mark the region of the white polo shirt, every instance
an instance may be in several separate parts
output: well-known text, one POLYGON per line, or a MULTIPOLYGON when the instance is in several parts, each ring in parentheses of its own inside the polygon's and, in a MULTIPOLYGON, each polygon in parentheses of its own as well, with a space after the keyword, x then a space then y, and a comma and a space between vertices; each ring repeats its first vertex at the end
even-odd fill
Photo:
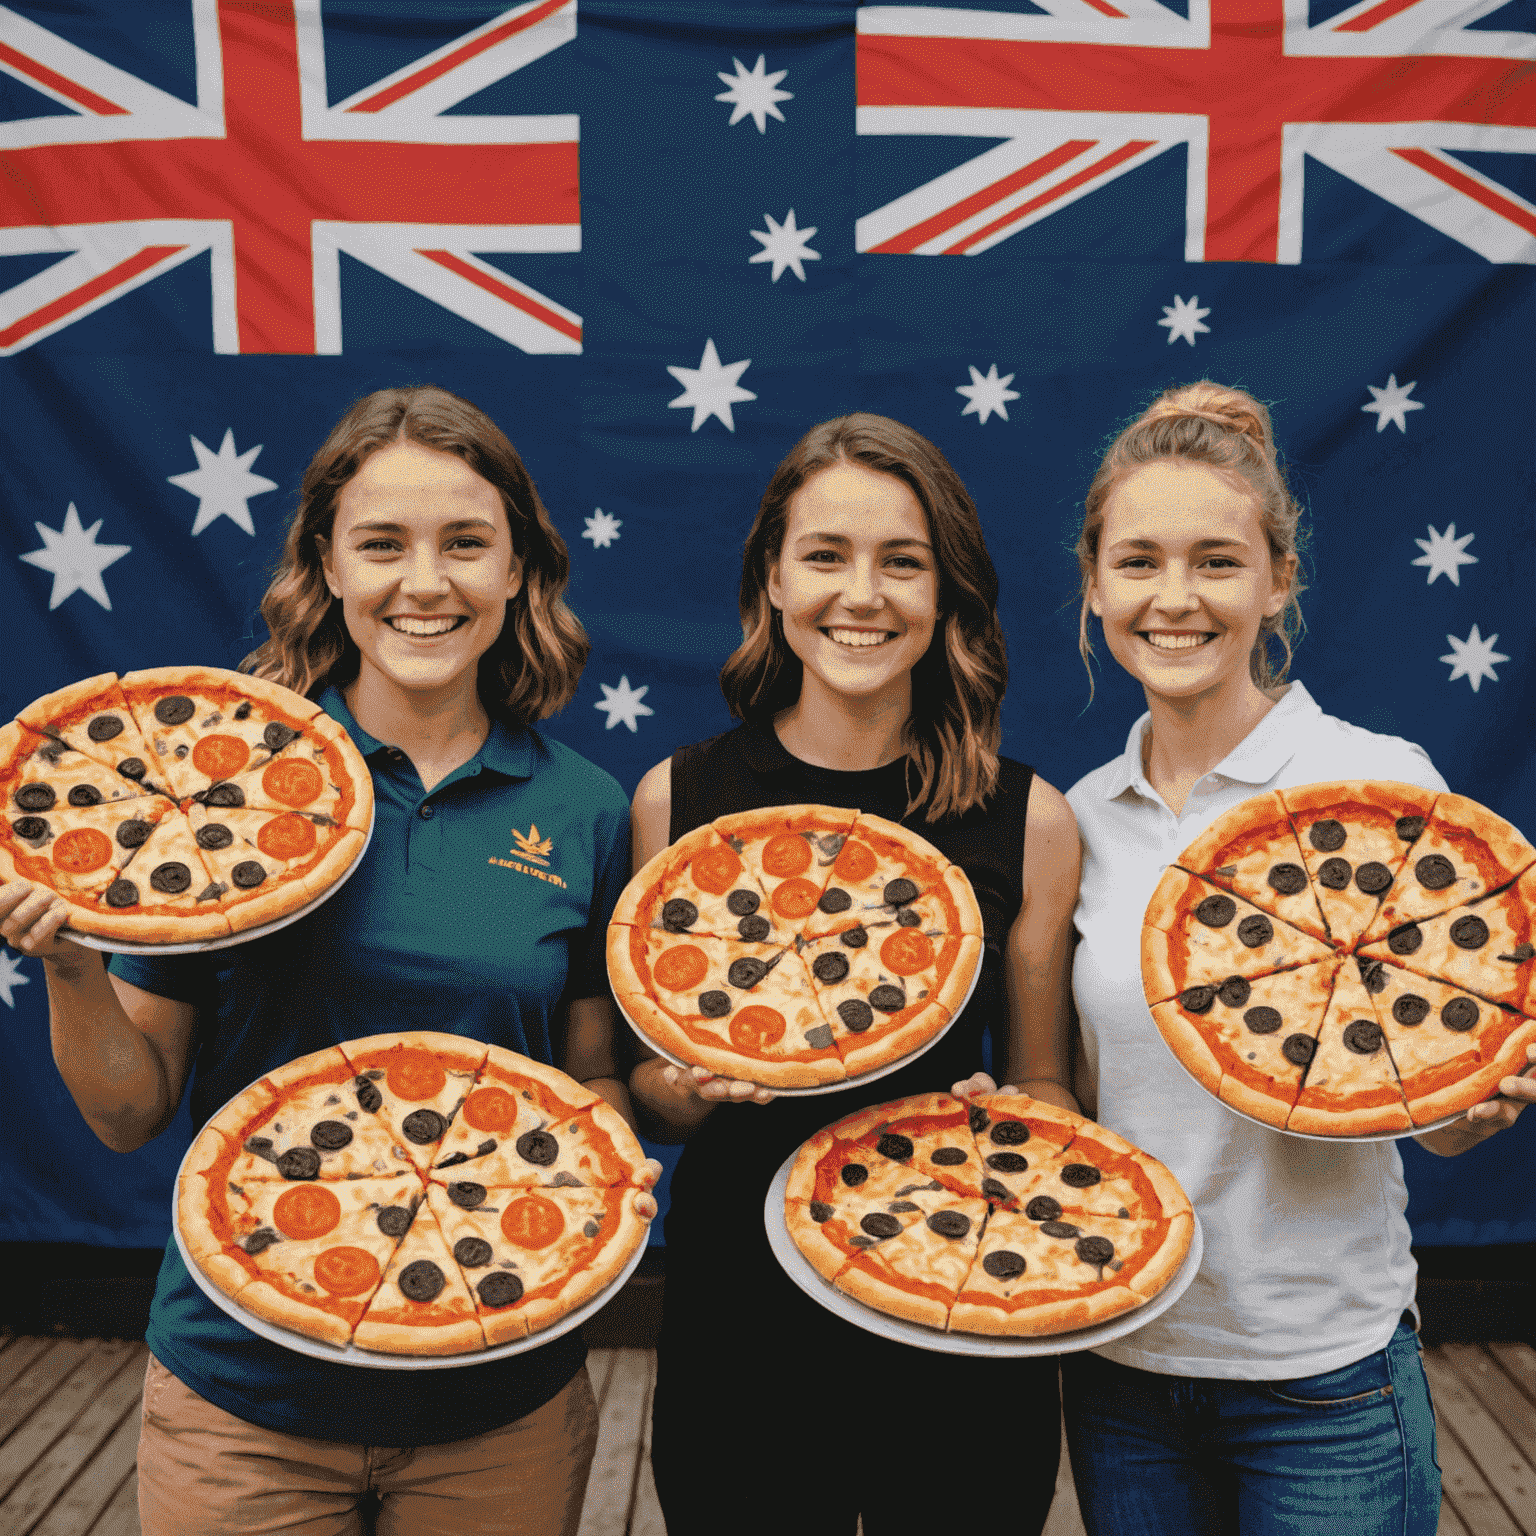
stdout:
POLYGON ((1097 1353, 1134 1368, 1183 1376, 1273 1381, 1335 1370, 1384 1347, 1415 1293, 1401 1160, 1393 1142, 1334 1144, 1288 1136, 1239 1117, 1191 1080, 1162 1040, 1145 1002, 1139 964, 1140 929, 1147 902, 1168 864, 1221 813, 1263 791, 1334 779, 1399 780, 1435 790, 1447 787, 1420 746, 1326 716, 1300 683, 1291 683, 1282 699, 1223 761, 1195 785, 1181 815, 1175 815, 1143 776, 1142 745, 1150 714, 1133 726, 1123 754, 1080 780, 1068 795, 1085 846, 1072 985, 1090 1065, 1098 1084, 1098 1120, 1163 1161, 1179 1179, 1200 1215, 1205 1245, 1202 1266, 1189 1290, 1162 1317, 1097 1353))

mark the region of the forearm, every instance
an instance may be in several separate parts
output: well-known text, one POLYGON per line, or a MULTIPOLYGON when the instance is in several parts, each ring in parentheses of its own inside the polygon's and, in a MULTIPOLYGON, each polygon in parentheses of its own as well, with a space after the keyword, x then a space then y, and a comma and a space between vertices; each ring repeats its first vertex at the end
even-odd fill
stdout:
POLYGON ((667 1144, 685 1142, 713 1112, 715 1105, 695 1095, 681 1095, 670 1086, 663 1075, 668 1065, 663 1058, 651 1057, 635 1066, 631 1072, 628 1085, 630 1099, 636 1110, 640 1131, 652 1141, 667 1144))
POLYGON ((581 1080, 584 1086, 599 1095, 622 1116, 630 1128, 639 1132, 640 1127, 628 1087, 624 1081, 613 1075, 602 1075, 581 1080))
POLYGON ((176 1109, 161 1059, 145 1035, 129 1020, 100 956, 93 953, 89 959, 69 963, 45 962, 52 1051, 58 1071, 86 1122, 101 1141, 118 1152, 131 1152, 161 1132, 169 1123, 176 1109))

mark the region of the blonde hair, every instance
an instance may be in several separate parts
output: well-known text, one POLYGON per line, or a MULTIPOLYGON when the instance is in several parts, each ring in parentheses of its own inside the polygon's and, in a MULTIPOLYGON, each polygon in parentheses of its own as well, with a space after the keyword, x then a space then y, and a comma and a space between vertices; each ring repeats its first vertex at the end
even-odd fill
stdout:
POLYGON ((477 686, 486 710, 514 725, 525 725, 554 713, 572 698, 590 648, 585 632, 562 598, 569 574, 569 557, 515 448, 490 418, 469 402, 433 385, 380 390, 357 401, 336 425, 305 471, 297 510, 260 611, 271 637, 243 660, 241 668, 308 695, 331 683, 340 687, 357 675, 361 655, 325 582, 319 542, 331 537, 340 493, 373 452, 405 441, 457 456, 498 491, 508 519, 513 549, 524 567, 521 588, 509 602, 501 634, 480 659, 477 686))
POLYGON ((800 696, 804 668, 785 640, 782 617, 769 601, 766 575, 781 555, 793 496, 815 475, 843 461, 903 480, 922 507, 933 544, 938 577, 939 620, 933 643, 912 669, 912 707, 903 735, 919 783, 907 806, 908 815, 926 804, 925 820, 934 821, 984 803, 998 784, 1001 704, 1007 681, 1006 644, 997 614, 998 578, 986 548, 976 508, 958 475, 935 445, 899 421, 868 413, 856 413, 814 426, 795 446, 774 472, 746 541, 739 600, 744 641, 721 668, 721 688, 735 717, 766 723, 800 696))
MULTIPOLYGON (((1113 439, 1084 500, 1085 514, 1075 549, 1080 571, 1079 649, 1093 688, 1092 647, 1089 637, 1090 593, 1108 499, 1129 476, 1150 463, 1171 460, 1207 465, 1251 495, 1270 551, 1272 568, 1278 570, 1290 557, 1298 557, 1305 537, 1299 527, 1301 508, 1291 492, 1275 446, 1269 412, 1263 404, 1244 390, 1204 380, 1167 389, 1113 439)), ((1251 678, 1260 690, 1272 689, 1285 681, 1295 648, 1305 627, 1297 597, 1305 588, 1298 559, 1283 610, 1263 619, 1249 661, 1251 678), (1283 654, 1276 666, 1268 645, 1273 636, 1283 654)))

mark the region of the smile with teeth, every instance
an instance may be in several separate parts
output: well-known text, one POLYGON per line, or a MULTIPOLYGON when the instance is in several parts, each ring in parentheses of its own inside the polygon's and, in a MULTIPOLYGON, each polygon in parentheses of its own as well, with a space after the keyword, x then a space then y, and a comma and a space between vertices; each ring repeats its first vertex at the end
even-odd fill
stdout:
POLYGON ((882 630, 865 630, 834 627, 826 629, 822 632, 838 644, 855 647, 869 647, 879 645, 894 637, 893 632, 882 630))
POLYGON ((1211 632, 1182 632, 1140 631, 1141 637, 1156 648, 1167 651, 1183 651, 1198 647, 1217 637, 1211 632))
POLYGON ((429 638, 450 632, 466 621, 463 615, 452 616, 428 617, 405 615, 395 615, 384 621, 396 632, 415 637, 429 638))

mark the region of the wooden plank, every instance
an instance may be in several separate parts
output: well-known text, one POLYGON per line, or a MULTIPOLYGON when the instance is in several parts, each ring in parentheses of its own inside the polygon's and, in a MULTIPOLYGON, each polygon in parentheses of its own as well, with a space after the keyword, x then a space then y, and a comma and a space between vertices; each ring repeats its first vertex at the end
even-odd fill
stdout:
POLYGON ((1470 1536, 1466 1526, 1462 1523, 1448 1500, 1443 1497, 1437 1531, 1437 1536, 1470 1536))
POLYGON ((0 1450, 0 1498, 8 1495, 34 1465, 88 1408, 107 1383, 125 1366, 134 1351, 143 1347, 126 1341, 92 1341, 84 1341, 88 1351, 68 1377, 41 1401, 0 1450))
POLYGON ((587 1368, 600 1413, 618 1351, 614 1349, 590 1349, 588 1353, 587 1368))
POLYGON ((1512 1391, 1510 1381, 1491 1355, 1477 1345, 1447 1342, 1439 1347, 1438 1351, 1520 1450, 1528 1463, 1536 1463, 1536 1415, 1532 1415, 1531 1406, 1517 1390, 1512 1391))
POLYGON ((651 1448, 653 1423, 652 1406, 654 1398, 655 1378, 653 1369, 650 1393, 647 1402, 642 1425, 642 1439, 637 1463, 628 1536, 667 1536, 665 1521, 656 1490, 651 1459, 651 1448))
POLYGON ((1063 1424, 1054 1498, 1050 1511, 1041 1536, 1087 1536, 1077 1498, 1063 1424))
POLYGON ((1498 1364, 1534 1405, 1536 1405, 1536 1351, 1529 1344, 1508 1342, 1491 1342, 1486 1347, 1498 1364))
POLYGON ((655 1368, 654 1351, 626 1348, 613 1351, 615 1359, 601 1407, 598 1441, 587 1489, 578 1536, 618 1536, 628 1528, 635 1473, 655 1368))
POLYGON ((1449 1422, 1442 1417, 1437 1425, 1437 1452, 1442 1471, 1443 1499, 1449 1502, 1465 1528, 1479 1536, 1523 1536, 1458 1440, 1449 1422))
POLYGON ((9 1340, 5 1349, 0 1354, 0 1393, 5 1393, 16 1380, 43 1354, 59 1342, 50 1338, 38 1336, 14 1336, 9 1340))
POLYGON ((76 1368, 92 1354, 94 1341, 74 1340, 51 1341, 51 1347, 37 1355, 32 1363, 0 1400, 0 1440, 4 1440, 32 1413, 33 1409, 61 1385, 76 1368))
MULTIPOLYGON (((140 1431, 140 1418, 136 1400, 117 1427, 95 1455, 75 1472, 61 1495, 31 1532, 29 1536, 84 1536, 110 1505, 134 1467, 140 1431)), ((125 1379, 136 1380, 142 1387, 142 1374, 130 1366, 114 1381, 113 1386, 125 1379)))
MULTIPOLYGON (((87 1467, 137 1405, 141 1395, 148 1350, 142 1343, 130 1345, 130 1352, 103 1356, 116 1367, 111 1376, 99 1385, 70 1424, 32 1464, 0 1503, 0 1530, 19 1536, 33 1527, 72 1483, 78 1483, 87 1467)), ((120 1464, 95 1505, 98 1511, 127 1468, 120 1464)))
MULTIPOLYGON (((1526 1531, 1536 1531, 1536 1472, 1515 1444, 1435 1348, 1425 1351, 1425 1367, 1442 1420, 1449 1425, 1480 1473, 1518 1525, 1526 1531)), ((1466 1512, 1457 1500, 1458 1512, 1465 1518, 1466 1512)))
POLYGON ((136 1471, 131 1471, 87 1536, 142 1536, 138 1510, 138 1481, 136 1471))

